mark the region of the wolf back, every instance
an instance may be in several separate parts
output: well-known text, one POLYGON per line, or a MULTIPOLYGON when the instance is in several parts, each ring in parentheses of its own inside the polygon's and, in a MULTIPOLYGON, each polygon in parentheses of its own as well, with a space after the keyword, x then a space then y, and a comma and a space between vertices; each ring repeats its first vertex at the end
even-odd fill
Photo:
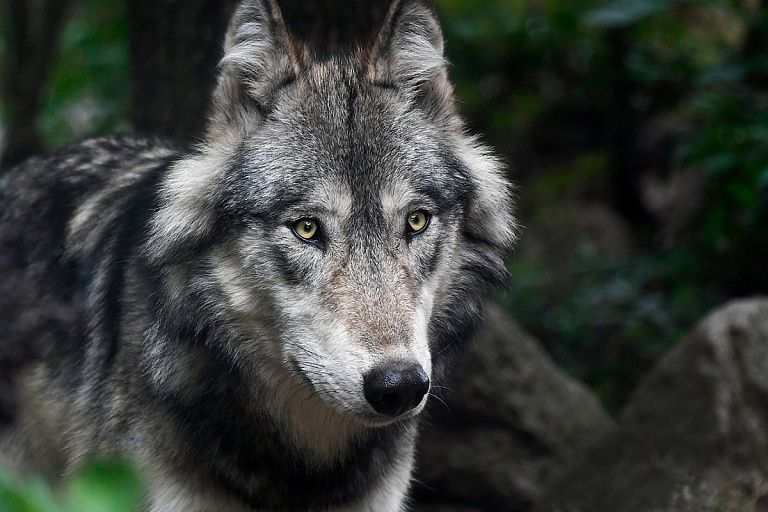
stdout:
POLYGON ((0 182, 3 251, 11 253, 40 300, 54 301, 76 312, 50 352, 23 371, 20 419, 0 437, 0 459, 23 470, 44 470, 53 480, 69 473, 88 453, 119 450, 133 456, 148 475, 147 508, 152 511, 260 510, 399 511, 407 501, 419 417, 431 394, 445 384, 452 360, 470 340, 481 317, 484 291, 505 281, 504 260, 515 238, 510 189, 497 160, 474 138, 466 134, 456 110, 444 59, 442 34, 432 6, 419 0, 395 1, 379 34, 365 47, 321 58, 290 35, 274 1, 247 0, 237 9, 229 27, 207 134, 196 147, 186 148, 162 140, 123 135, 88 140, 23 164, 0 182))

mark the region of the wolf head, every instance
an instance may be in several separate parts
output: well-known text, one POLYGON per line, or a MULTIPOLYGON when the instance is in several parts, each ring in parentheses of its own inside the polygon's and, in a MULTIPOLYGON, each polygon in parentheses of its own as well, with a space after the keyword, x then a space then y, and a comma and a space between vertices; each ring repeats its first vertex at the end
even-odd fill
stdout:
POLYGON ((510 190, 498 163, 478 141, 467 135, 457 114, 443 54, 443 38, 433 7, 417 0, 395 0, 379 33, 367 46, 318 60, 309 48, 290 35, 274 0, 247 0, 237 9, 228 31, 208 135, 196 153, 177 163, 164 183, 160 208, 154 216, 147 255, 162 270, 166 290, 164 322, 189 322, 183 332, 208 333, 205 342, 246 375, 246 380, 288 408, 294 392, 337 414, 369 427, 413 417, 424 407, 428 390, 443 381, 449 359, 468 341, 480 318, 483 292, 505 280, 504 260, 515 237, 510 190))

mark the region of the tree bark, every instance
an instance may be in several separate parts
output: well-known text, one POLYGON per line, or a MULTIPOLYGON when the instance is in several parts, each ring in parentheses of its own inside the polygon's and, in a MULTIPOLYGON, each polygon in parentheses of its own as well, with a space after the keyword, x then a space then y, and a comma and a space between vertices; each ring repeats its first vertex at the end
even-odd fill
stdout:
POLYGON ((156 134, 182 139, 188 139, 200 135, 204 127, 210 94, 215 84, 216 66, 221 57, 223 38, 229 17, 236 4, 236 0, 126 0, 125 4, 129 23, 129 47, 131 59, 131 79, 133 87, 130 104, 130 117, 137 132, 156 134))
POLYGON ((2 64, 2 89, 7 116, 5 148, 0 159, 0 172, 42 149, 42 141, 36 125, 36 119, 42 104, 43 96, 57 48, 60 34, 69 4, 69 0, 1 0, 0 5, 0 19, 4 20, 6 54, 2 64))
MULTIPOLYGON (((644 116, 633 104, 633 97, 636 93, 636 86, 625 70, 615 79, 613 98, 610 110, 610 132, 609 136, 611 173, 609 182, 612 206, 618 212, 635 228, 649 224, 652 219, 641 198, 640 183, 643 160, 638 147, 639 129, 644 120, 644 116)), ((626 59, 628 51, 627 34, 626 29, 614 29, 608 35, 615 69, 623 69, 626 65, 626 59)))
MULTIPOLYGON (((125 0, 129 23, 132 90, 130 116, 136 131, 173 137, 184 141, 201 135, 205 126, 211 93, 216 82, 216 67, 222 55, 222 47, 228 20, 237 4, 237 0, 125 0)), ((371 38, 385 16, 390 0, 278 0, 289 28, 300 39, 310 42, 320 54, 337 50, 341 47, 364 42, 371 38)))
POLYGON ((757 60, 768 53, 768 34, 766 31, 768 28, 768 10, 763 2, 758 2, 748 22, 747 31, 740 57, 747 64, 753 64, 746 67, 745 84, 760 90, 765 90, 768 85, 768 70, 763 66, 754 65, 757 60))

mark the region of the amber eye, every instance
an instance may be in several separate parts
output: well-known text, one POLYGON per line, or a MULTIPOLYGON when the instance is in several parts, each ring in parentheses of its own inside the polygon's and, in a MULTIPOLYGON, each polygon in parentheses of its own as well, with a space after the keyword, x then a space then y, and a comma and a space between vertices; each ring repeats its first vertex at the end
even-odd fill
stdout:
POLYGON ((311 241, 316 240, 318 233, 318 224, 316 220, 304 218, 297 221, 292 225, 292 229, 295 235, 302 240, 307 241, 311 241))
POLYGON ((429 224, 431 217, 428 213, 421 210, 415 210, 417 211, 410 212, 407 217, 407 224, 408 232, 413 235, 424 231, 429 224))

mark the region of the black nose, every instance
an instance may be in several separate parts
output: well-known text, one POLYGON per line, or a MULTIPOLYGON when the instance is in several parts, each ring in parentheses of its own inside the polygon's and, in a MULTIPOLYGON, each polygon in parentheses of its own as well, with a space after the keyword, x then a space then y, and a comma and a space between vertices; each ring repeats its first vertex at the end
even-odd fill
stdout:
POLYGON ((402 363, 394 363, 374 369, 364 376, 364 393, 367 400, 377 413, 393 417, 400 415, 418 406, 429 389, 429 379, 423 368, 419 365, 406 366, 402 363))

